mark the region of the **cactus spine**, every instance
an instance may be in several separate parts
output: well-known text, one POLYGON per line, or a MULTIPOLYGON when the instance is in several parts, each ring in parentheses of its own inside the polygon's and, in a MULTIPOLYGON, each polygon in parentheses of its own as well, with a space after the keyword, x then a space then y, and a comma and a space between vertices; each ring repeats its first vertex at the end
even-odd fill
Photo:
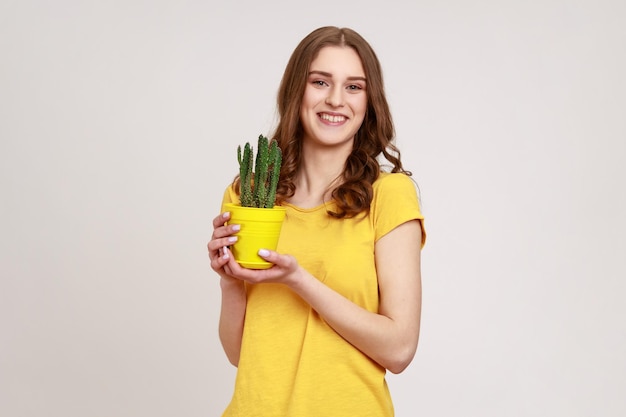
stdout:
POLYGON ((241 206, 246 207, 271 208, 275 205, 276 193, 282 160, 282 156, 281 151, 275 140, 270 145, 267 137, 260 135, 258 141, 257 152, 253 171, 253 147, 247 142, 242 155, 241 146, 238 147, 237 156, 240 168, 240 192, 241 206))

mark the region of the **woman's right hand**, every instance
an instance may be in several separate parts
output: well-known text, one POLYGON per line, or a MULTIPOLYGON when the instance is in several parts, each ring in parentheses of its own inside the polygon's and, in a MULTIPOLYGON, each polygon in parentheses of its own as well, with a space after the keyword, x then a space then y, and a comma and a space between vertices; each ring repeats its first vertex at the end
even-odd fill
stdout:
POLYGON ((235 278, 229 276, 224 267, 229 261, 232 253, 226 248, 237 241, 237 236, 233 235, 239 231, 240 226, 236 224, 225 224, 230 218, 230 212, 225 212, 213 219, 213 233, 210 241, 207 246, 208 250, 208 255, 211 261, 211 268, 221 276, 224 280, 235 280, 235 278))

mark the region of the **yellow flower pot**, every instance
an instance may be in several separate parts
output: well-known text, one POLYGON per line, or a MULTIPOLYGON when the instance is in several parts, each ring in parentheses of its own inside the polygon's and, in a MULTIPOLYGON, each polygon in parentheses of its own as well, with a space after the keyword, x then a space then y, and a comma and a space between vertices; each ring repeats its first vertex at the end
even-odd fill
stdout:
POLYGON ((231 216, 228 223, 233 224, 239 224, 241 228, 237 234, 238 240, 231 246, 231 250, 236 261, 243 267, 253 269, 269 269, 273 264, 262 259, 257 252, 262 249, 276 250, 283 221, 287 210, 283 207, 277 206, 273 208, 261 208, 243 207, 238 204, 228 203, 224 205, 224 210, 230 212, 231 216))

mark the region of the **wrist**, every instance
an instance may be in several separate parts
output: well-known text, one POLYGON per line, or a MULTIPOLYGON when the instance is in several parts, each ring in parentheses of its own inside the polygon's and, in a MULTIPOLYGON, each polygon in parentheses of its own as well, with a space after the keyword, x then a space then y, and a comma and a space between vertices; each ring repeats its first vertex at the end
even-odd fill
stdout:
POLYGON ((222 291, 243 291, 245 287, 244 282, 235 278, 229 277, 220 276, 220 287, 222 291))
POLYGON ((286 283, 291 289, 297 292, 304 283, 305 279, 305 272, 302 267, 299 266, 293 273, 289 274, 288 279, 286 283))

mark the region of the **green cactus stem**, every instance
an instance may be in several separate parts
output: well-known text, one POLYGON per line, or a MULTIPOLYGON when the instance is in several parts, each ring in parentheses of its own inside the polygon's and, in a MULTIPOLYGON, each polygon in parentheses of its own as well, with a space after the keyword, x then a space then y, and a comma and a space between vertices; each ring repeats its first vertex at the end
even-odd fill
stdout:
POLYGON ((280 149, 278 146, 276 141, 272 141, 269 152, 269 156, 271 167, 269 174, 269 189, 265 203, 265 208, 271 208, 274 206, 276 198, 276 193, 280 172, 282 160, 282 154, 280 149))
POLYGON ((257 153, 255 159, 253 159, 253 147, 248 143, 245 144, 243 156, 240 145, 237 150, 237 157, 240 168, 240 195, 241 205, 245 207, 270 208, 274 207, 276 198, 276 193, 282 161, 282 153, 275 140, 270 144, 267 137, 260 135, 258 139, 257 153))
POLYGON ((241 154, 241 146, 238 147, 238 160, 240 167, 240 193, 241 205, 245 207, 253 207, 252 180, 253 154, 253 150, 249 143, 246 143, 244 148, 243 157, 241 154))
POLYGON ((255 207, 265 207, 265 201, 267 194, 267 180, 269 173, 269 151, 268 140, 265 136, 261 135, 258 138, 258 142, 254 178, 254 191, 253 195, 255 207))

